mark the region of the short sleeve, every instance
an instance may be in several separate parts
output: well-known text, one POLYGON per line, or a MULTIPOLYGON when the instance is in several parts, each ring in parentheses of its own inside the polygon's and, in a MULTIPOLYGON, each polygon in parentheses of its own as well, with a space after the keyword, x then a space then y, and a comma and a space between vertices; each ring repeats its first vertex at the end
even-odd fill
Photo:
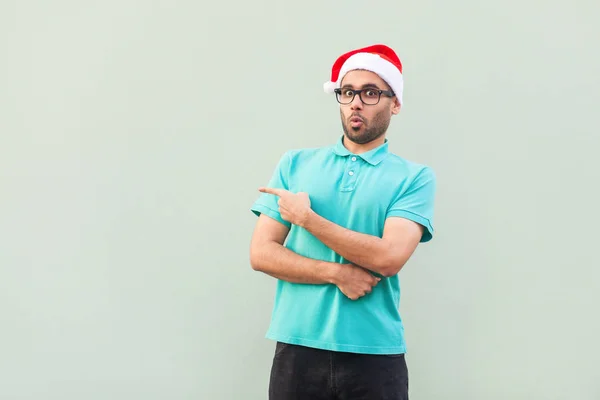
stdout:
MULTIPOLYGON (((289 228, 292 227, 290 223, 282 218, 279 212, 278 197, 271 194, 261 193, 258 198, 251 207, 251 211, 257 216, 264 214, 276 220, 289 228)), ((274 171, 273 172, 270 180, 266 186, 272 188, 277 188, 289 190, 290 153, 286 152, 280 159, 274 171)))
POLYGON ((434 230, 433 223, 434 207, 434 203, 436 191, 436 177, 432 169, 428 167, 423 167, 408 186, 405 190, 401 190, 388 209, 386 218, 393 217, 402 217, 418 223, 426 227, 420 242, 426 242, 432 239, 434 230))

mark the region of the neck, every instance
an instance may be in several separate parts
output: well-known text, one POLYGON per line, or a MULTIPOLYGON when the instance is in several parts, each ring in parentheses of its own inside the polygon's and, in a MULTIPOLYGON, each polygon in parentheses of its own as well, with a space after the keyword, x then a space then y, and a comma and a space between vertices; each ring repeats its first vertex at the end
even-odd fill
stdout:
POLYGON ((354 154, 359 154, 367 152, 385 143, 385 137, 383 134, 382 136, 370 142, 363 144, 358 144, 353 142, 346 136, 343 137, 343 142, 344 146, 349 151, 354 154))

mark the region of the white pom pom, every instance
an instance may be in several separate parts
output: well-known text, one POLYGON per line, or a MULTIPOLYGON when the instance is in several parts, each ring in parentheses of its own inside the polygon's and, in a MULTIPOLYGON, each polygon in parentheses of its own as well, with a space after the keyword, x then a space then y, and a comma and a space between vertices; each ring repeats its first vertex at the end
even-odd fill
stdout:
POLYGON ((336 88, 336 84, 335 82, 327 81, 329 82, 325 82, 323 86, 325 93, 333 93, 335 88, 336 88))

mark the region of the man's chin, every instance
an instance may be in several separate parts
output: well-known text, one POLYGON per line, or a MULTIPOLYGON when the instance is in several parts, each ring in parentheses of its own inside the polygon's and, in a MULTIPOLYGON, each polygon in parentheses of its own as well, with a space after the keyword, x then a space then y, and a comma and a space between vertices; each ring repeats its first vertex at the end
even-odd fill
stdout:
POLYGON ((346 136, 351 141, 357 144, 364 144, 368 142, 368 138, 365 137, 364 132, 361 132, 360 129, 356 133, 355 131, 351 129, 351 130, 347 131, 346 136))
POLYGON ((350 137, 351 138, 359 138, 363 135, 365 130, 363 125, 357 127, 353 127, 349 125, 346 125, 345 128, 346 135, 350 137))

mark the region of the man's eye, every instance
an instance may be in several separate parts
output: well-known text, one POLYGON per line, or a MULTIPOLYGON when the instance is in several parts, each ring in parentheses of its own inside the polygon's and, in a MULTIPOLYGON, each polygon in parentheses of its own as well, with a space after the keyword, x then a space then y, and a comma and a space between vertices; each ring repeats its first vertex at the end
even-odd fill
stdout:
POLYGON ((369 97, 373 97, 377 96, 377 92, 373 90, 367 90, 365 94, 369 97))
POLYGON ((353 96, 353 91, 351 90, 345 90, 347 91, 343 92, 344 95, 349 97, 353 96))

